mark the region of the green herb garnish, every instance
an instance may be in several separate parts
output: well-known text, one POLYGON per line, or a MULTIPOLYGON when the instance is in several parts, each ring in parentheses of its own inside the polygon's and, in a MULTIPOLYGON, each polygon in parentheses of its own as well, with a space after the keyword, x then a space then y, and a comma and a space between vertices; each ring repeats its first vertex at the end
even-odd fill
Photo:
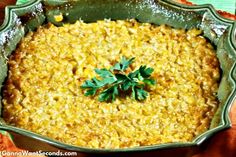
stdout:
POLYGON ((111 100, 114 101, 119 94, 120 96, 120 93, 131 93, 132 98, 140 101, 146 99, 148 95, 148 93, 144 88, 148 85, 154 85, 156 84, 155 80, 150 78, 151 75, 154 70, 155 69, 145 66, 140 66, 139 69, 135 70, 134 72, 126 73, 127 69, 133 62, 135 58, 127 59, 124 57, 122 57, 121 61, 109 69, 95 69, 95 72, 99 75, 99 79, 95 77, 90 80, 86 80, 81 86, 81 88, 86 89, 85 96, 93 96, 99 91, 97 90, 101 90, 98 97, 99 101, 107 101, 111 100))

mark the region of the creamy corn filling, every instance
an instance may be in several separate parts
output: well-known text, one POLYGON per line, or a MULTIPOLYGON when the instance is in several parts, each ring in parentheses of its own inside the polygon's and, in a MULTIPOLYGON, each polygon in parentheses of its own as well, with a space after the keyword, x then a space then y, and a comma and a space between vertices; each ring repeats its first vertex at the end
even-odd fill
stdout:
POLYGON ((9 74, 3 92, 3 116, 7 123, 73 145, 95 148, 121 148, 143 146, 163 143, 191 141, 195 137, 208 129, 213 116, 218 106, 218 101, 216 95, 218 89, 220 76, 219 64, 213 46, 201 35, 202 31, 195 29, 187 30, 175 29, 165 25, 157 26, 146 23, 139 23, 134 20, 120 20, 114 21, 105 20, 92 23, 85 23, 79 20, 74 24, 66 24, 60 28, 51 24, 41 27, 35 32, 30 32, 21 42, 9 61, 9 74), (95 77, 94 68, 109 68, 119 61, 122 56, 129 58, 135 57, 135 61, 132 65, 134 69, 144 65, 154 68, 152 76, 156 81, 156 85, 151 87, 148 98, 142 102, 131 99, 129 95, 117 99, 113 102, 99 102, 96 97, 84 97, 84 92, 80 87, 85 80, 95 77))

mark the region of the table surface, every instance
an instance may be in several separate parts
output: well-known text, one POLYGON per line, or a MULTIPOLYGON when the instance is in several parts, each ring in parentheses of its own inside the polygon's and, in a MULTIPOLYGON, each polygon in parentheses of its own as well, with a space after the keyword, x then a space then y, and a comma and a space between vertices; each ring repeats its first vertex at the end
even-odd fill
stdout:
MULTIPOLYGON (((208 144, 206 147, 205 151, 203 151, 196 155, 193 156, 196 157, 236 157, 236 102, 232 107, 230 115, 232 123, 232 128, 229 129, 225 131, 219 133, 209 140, 208 139, 208 144)), ((4 17, 4 8, 6 5, 15 4, 16 0, 3 0, 5 1, 0 1, 0 21, 3 21, 4 17)), ((225 0, 227 1, 229 0, 225 0)))
POLYGON ((188 0, 190 1, 197 4, 214 4, 215 8, 219 10, 223 10, 234 14, 236 13, 236 0, 188 0))

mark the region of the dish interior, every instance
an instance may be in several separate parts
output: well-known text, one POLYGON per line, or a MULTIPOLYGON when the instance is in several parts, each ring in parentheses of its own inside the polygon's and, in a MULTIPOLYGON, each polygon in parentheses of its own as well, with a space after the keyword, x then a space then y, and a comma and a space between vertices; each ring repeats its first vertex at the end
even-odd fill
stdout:
MULTIPOLYGON (((121 20, 115 21, 106 20, 87 24, 81 21, 71 24, 66 24, 60 28, 52 25, 43 26, 35 32, 30 32, 21 42, 9 61, 9 75, 3 91, 3 117, 9 124, 32 131, 65 143, 86 147, 99 148, 121 148, 143 146, 157 144, 179 142, 190 142, 198 135, 209 129, 211 121, 218 107, 217 92, 219 85, 220 76, 219 63, 212 45, 201 35, 201 31, 196 29, 187 30, 177 29, 164 25, 158 27, 147 23, 139 23, 134 20, 125 21, 121 20), (157 83, 150 87, 145 87, 149 94, 145 100, 140 101, 130 98, 130 90, 122 91, 122 84, 117 84, 117 90, 123 94, 113 101, 99 102, 96 93, 91 97, 84 96, 84 91, 81 87, 83 82, 96 76, 95 69, 109 69, 124 56, 128 58, 136 57, 130 68, 122 72, 133 71, 143 65, 153 68, 152 78, 157 83)), ((140 87, 133 90, 140 90, 144 87, 140 87)))

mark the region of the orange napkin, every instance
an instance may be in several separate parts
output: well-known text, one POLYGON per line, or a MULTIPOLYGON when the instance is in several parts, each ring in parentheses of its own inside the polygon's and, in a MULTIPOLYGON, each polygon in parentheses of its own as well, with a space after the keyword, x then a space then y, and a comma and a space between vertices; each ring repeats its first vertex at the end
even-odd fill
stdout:
MULTIPOLYGON (((15 152, 19 152, 24 151, 24 150, 17 148, 11 139, 10 135, 6 132, 0 132, 0 152, 11 153, 15 152)), ((1 156, 1 155, 0 153, 0 157, 17 157, 15 156, 1 156)), ((43 156, 30 156, 30 155, 27 157, 45 157, 43 156)), ((16 156, 19 157, 26 157, 24 156, 16 156)))

